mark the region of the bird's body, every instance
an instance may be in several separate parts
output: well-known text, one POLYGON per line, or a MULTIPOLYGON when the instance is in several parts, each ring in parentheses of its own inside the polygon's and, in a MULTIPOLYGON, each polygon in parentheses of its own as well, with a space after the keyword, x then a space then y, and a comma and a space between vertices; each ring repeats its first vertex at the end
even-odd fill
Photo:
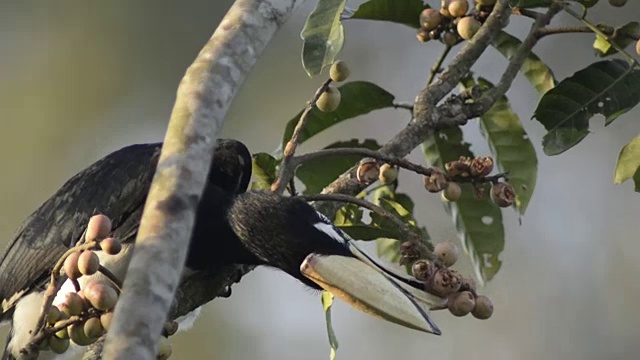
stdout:
MULTIPOLYGON (((439 330, 425 312, 433 304, 439 302, 419 289, 420 284, 391 273, 358 249, 352 239, 331 224, 329 220, 304 201, 268 192, 253 191, 245 193, 251 176, 251 155, 242 143, 232 140, 219 140, 216 146, 207 183, 199 204, 185 267, 195 270, 212 270, 231 264, 268 265, 282 270, 312 288, 330 290, 362 310, 408 327, 438 334, 439 330), (388 315, 385 310, 390 301, 392 309, 388 315), (333 271, 334 264, 341 270, 333 271), (352 273, 354 263, 358 270, 352 273)), ((123 254, 131 254, 142 210, 157 163, 161 144, 132 145, 112 153, 72 178, 23 223, 0 262, 0 299, 3 305, 0 321, 12 321, 13 330, 10 334, 3 359, 12 359, 29 340, 29 331, 33 330, 42 300, 42 292, 49 279, 52 268, 61 255, 80 239, 90 217, 98 212, 109 216, 113 223, 113 236, 123 240, 123 254)), ((102 264, 123 279, 130 257, 105 256, 102 264)))

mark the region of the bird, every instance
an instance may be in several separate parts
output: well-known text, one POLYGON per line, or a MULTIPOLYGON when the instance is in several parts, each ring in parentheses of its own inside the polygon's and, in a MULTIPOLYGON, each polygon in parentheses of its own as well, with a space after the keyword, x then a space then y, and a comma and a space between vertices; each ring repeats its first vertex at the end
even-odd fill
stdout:
MULTIPOLYGON (((383 266, 359 248, 354 240, 332 224, 330 220, 303 200, 266 191, 247 191, 251 177, 251 155, 244 143, 229 139, 219 139, 216 144, 207 183, 199 202, 185 266, 192 271, 216 269, 231 264, 264 265, 280 269, 312 289, 329 291, 359 310, 409 328, 440 335, 441 331, 427 313, 430 309, 442 305, 443 299, 425 292, 421 283, 411 277, 397 274, 383 266)), ((162 143, 128 146, 107 156, 76 175, 67 182, 20 226, 0 262, 0 299, 2 303, 0 322, 11 322, 11 328, 2 360, 18 357, 21 348, 27 344, 42 302, 43 292, 55 263, 65 251, 79 241, 91 215, 101 213, 111 218, 113 223, 112 235, 123 242, 122 256, 101 256, 101 263, 119 277, 124 278, 131 251, 124 250, 133 248, 142 210, 155 171, 162 143)), ((67 291, 73 291, 72 286, 66 286, 67 291)))

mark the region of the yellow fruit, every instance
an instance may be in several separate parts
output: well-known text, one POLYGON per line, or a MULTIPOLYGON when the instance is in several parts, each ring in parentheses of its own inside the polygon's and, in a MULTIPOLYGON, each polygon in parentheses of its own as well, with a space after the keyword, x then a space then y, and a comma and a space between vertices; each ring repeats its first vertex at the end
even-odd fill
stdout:
POLYGON ((639 56, 640 54, 640 41, 639 39, 636 43, 636 52, 639 56))
POLYGON ((59 309, 55 305, 51 306, 51 307, 47 316, 47 323, 51 325, 55 324, 61 317, 61 313, 59 309))
POLYGON ((69 347, 70 343, 69 339, 67 338, 62 339, 54 336, 50 338, 49 339, 49 344, 50 348, 54 353, 59 354, 66 352, 69 347))
POLYGON ((467 0, 452 0, 448 6, 448 11, 452 17, 460 17, 465 16, 469 8, 469 4, 468 4, 467 0))
POLYGON ((335 111, 338 107, 340 103, 341 99, 341 94, 338 88, 334 87, 336 86, 329 85, 327 89, 317 100, 316 105, 318 109, 324 112, 331 112, 335 111))
POLYGON ((461 38, 467 40, 471 39, 480 28, 482 24, 472 16, 468 16, 460 19, 457 25, 457 31, 461 38))
POLYGON ((103 335, 105 331, 101 323, 100 318, 94 317, 86 320, 84 324, 84 332, 89 338, 96 339, 103 335))
POLYGON ((170 342, 168 338, 162 336, 159 341, 156 355, 156 359, 161 360, 165 360, 169 358, 171 356, 172 352, 172 347, 170 342))
POLYGON ((379 180, 384 184, 388 184, 392 183, 397 179, 398 173, 398 172, 392 165, 388 164, 384 164, 380 167, 379 180))
POLYGON ((350 70, 346 62, 342 61, 337 61, 332 64, 332 65, 330 69, 330 77, 333 81, 337 82, 341 82, 345 80, 349 77, 350 73, 350 70))
MULTIPOLYGON (((68 330, 67 332, 67 327, 65 327, 55 333, 55 337, 62 339, 68 339, 69 337, 68 330)), ((61 325, 62 321, 58 321, 54 326, 56 326, 61 325)))
POLYGON ((89 345, 95 341, 95 339, 92 339, 87 336, 84 331, 84 323, 76 323, 68 327, 69 336, 71 340, 76 344, 82 346, 89 345))
POLYGON ((113 317, 113 312, 106 312, 101 315, 100 318, 101 323, 104 329, 108 330, 112 321, 113 317))

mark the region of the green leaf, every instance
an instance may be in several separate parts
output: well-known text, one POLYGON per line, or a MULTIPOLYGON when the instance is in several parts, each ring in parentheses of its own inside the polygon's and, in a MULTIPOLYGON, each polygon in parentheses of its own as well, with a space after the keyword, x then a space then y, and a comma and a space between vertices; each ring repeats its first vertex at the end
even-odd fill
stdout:
POLYGON ((419 18, 422 10, 430 7, 424 4, 422 0, 370 0, 360 5, 353 15, 349 18, 354 19, 360 19, 386 21, 403 24, 416 29, 420 28, 420 23, 419 18))
POLYGON ((366 241, 375 240, 379 238, 390 238, 397 239, 401 236, 400 232, 392 228, 384 227, 386 228, 379 227, 374 225, 366 224, 359 225, 343 225, 337 226, 355 240, 359 240, 366 241))
POLYGON ((640 135, 634 138, 633 140, 623 147, 619 155, 615 171, 614 182, 616 184, 620 184, 633 177, 636 185, 636 192, 640 183, 640 135))
POLYGON ((380 238, 376 240, 377 250, 379 257, 393 263, 398 263, 401 257, 400 252, 400 241, 394 238, 380 238))
POLYGON ((310 14, 301 33, 301 37, 304 41, 302 55, 303 66, 305 70, 310 77, 320 74, 324 66, 333 63, 337 55, 342 48, 344 43, 344 30, 340 20, 340 16, 344 9, 347 0, 321 0, 310 14))
POLYGON ((325 313, 325 317, 329 342, 331 347, 330 360, 334 360, 336 357, 336 352, 338 348, 338 341, 332 326, 331 313, 331 309, 333 302, 334 295, 326 290, 323 290, 321 297, 323 309, 325 313))
POLYGON ((550 6, 553 1, 551 0, 509 0, 509 3, 512 8, 527 8, 546 7, 550 6))
MULTIPOLYGON (((535 188, 537 176, 537 166, 538 162, 535 150, 524 129, 519 118, 512 110, 507 97, 503 97, 496 102, 492 108, 480 117, 480 124, 483 134, 487 139, 498 166, 500 172, 508 172, 509 181, 514 187, 516 191, 516 205, 520 214, 524 214, 535 188)), ((486 89, 493 88, 493 84, 481 78, 478 82, 486 89)))
MULTIPOLYGON (((491 280, 501 267, 500 254, 504 249, 504 232, 501 210, 487 199, 475 199, 470 184, 463 184, 462 196, 458 201, 451 203, 444 203, 445 207, 452 216, 457 231, 467 254, 469 254, 478 278, 482 282, 491 280)), ((461 129, 457 127, 442 131, 432 136, 422 144, 425 157, 431 165, 443 168, 446 162, 457 160, 461 156, 475 156, 469 149, 469 144, 464 142, 461 129)))
POLYGON ((350 203, 340 208, 336 213, 333 223, 337 226, 345 226, 358 225, 363 224, 362 220, 363 212, 358 205, 350 203))
POLYGON ((251 184, 251 189, 258 190, 263 190, 270 189, 271 184, 276 180, 276 167, 280 162, 269 154, 265 153, 257 153, 252 156, 252 171, 253 175, 256 180, 251 184))
POLYGON ((623 49, 636 42, 636 38, 640 37, 640 23, 633 21, 615 29, 613 35, 608 38, 604 38, 597 34, 593 46, 597 56, 603 57, 608 56, 619 52, 613 47, 612 43, 623 49))
POLYGON ((621 60, 600 61, 591 65, 559 83, 555 88, 547 92, 541 99, 533 116, 549 131, 543 138, 543 148, 546 155, 557 155, 569 149, 577 144, 589 134, 589 120, 596 114, 602 114, 605 118, 605 125, 608 125, 621 115, 633 108, 640 100, 640 70, 634 69, 627 63, 621 60))
MULTIPOLYGON (((556 81, 551 70, 538 56, 531 52, 520 69, 526 78, 540 94, 544 94, 555 86, 556 81)), ((503 31, 501 31, 494 39, 492 42, 492 46, 496 48, 503 56, 509 60, 511 59, 518 48, 522 43, 519 39, 503 31)))
MULTIPOLYGON (((297 177, 305 184, 305 194, 318 193, 326 186, 335 180, 341 174, 350 168, 363 157, 355 155, 342 155, 338 156, 322 157, 306 162, 299 167, 296 172, 297 177)), ((361 143, 356 139, 351 139, 353 140, 336 142, 329 145, 324 149, 337 148, 350 148, 355 147, 376 150, 380 148, 380 144, 378 144, 376 140, 368 139, 361 143)))
MULTIPOLYGON (((347 83, 339 87, 341 94, 341 100, 340 104, 336 110, 330 113, 326 113, 315 108, 311 111, 308 121, 299 138, 299 143, 303 142, 326 129, 343 121, 380 109, 393 107, 394 96, 385 90, 373 83, 361 81, 347 83)), ((285 148, 286 144, 291 137, 296 126, 303 111, 301 111, 288 122, 285 131, 282 142, 282 148, 285 148)))

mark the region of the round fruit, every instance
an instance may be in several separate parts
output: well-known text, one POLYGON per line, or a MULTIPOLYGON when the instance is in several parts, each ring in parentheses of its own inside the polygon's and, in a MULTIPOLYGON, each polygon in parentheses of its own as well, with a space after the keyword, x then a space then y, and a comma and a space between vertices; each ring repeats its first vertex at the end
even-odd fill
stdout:
POLYGON ((476 291, 476 283, 474 279, 470 278, 463 277, 461 283, 461 291, 469 291, 473 293, 477 292, 476 291))
POLYGON ((392 183, 397 179, 398 173, 398 172, 392 165, 388 164, 383 164, 380 168, 379 180, 384 184, 388 184, 392 183))
POLYGON ((341 82, 345 80, 349 77, 350 73, 350 70, 346 62, 342 61, 337 61, 332 64, 332 65, 330 69, 330 77, 333 81, 337 82, 341 82))
POLYGON ((358 181, 364 184, 369 184, 377 180, 380 176, 380 168, 376 160, 363 160, 359 165, 357 169, 356 176, 358 181))
POLYGON ((434 9, 429 8, 422 11, 420 15, 420 23, 423 28, 429 31, 435 29, 442 21, 442 16, 439 11, 434 9))
POLYGON ((61 317, 61 313, 57 306, 53 305, 50 309, 47 315, 47 323, 51 325, 55 324, 61 317))
POLYGON ((102 325, 105 330, 108 330, 112 321, 113 317, 113 312, 105 312, 100 316, 100 320, 102 325))
POLYGON ((101 239, 107 237, 111 230, 112 225, 111 221, 107 216, 100 214, 91 217, 87 226, 85 237, 86 241, 92 241, 97 239, 101 239))
POLYGON ((487 319, 491 317, 493 313, 493 305, 490 299, 486 296, 480 295, 475 300, 475 306, 472 312, 473 316, 479 319, 487 319))
POLYGON ((616 7, 620 7, 624 6, 627 2, 627 0, 609 0, 610 5, 616 7))
POLYGON ((450 32, 444 32, 441 36, 441 40, 443 44, 449 47, 456 45, 458 40, 456 35, 450 32))
POLYGON ((472 293, 468 291, 464 291, 450 295, 448 301, 448 308, 451 313, 455 316, 464 316, 470 313, 474 309, 475 305, 475 301, 474 297, 472 293))
POLYGON ((411 270, 413 275, 417 280, 424 281, 428 281, 433 275, 437 270, 435 266, 432 262, 424 260, 417 260, 412 266, 411 270))
POLYGON ((449 242, 440 242, 435 245, 433 253, 440 259, 445 266, 449 267, 455 264, 458 259, 458 249, 453 243, 449 242))
POLYGON ((49 344, 50 348, 54 353, 59 354, 66 352, 69 347, 70 343, 69 339, 67 338, 62 339, 54 336, 49 338, 49 344))
POLYGON ((115 238, 111 237, 105 239, 100 242, 100 246, 102 250, 106 253, 110 255, 115 255, 119 253, 122 249, 122 245, 120 241, 115 238))
POLYGON ((69 255, 65 260, 63 267, 65 274, 71 279, 76 279, 82 276, 82 274, 78 268, 78 261, 80 254, 79 252, 74 252, 69 255))
POLYGON ((341 94, 338 88, 332 85, 329 85, 326 91, 322 93, 316 102, 316 105, 318 109, 324 112, 331 112, 335 111, 338 107, 340 103, 341 99, 341 94))
POLYGON ((94 252, 90 250, 86 250, 81 253, 78 259, 78 268, 80 272, 84 275, 92 275, 98 271, 100 263, 98 256, 94 252))
POLYGON ((459 184, 454 182, 449 182, 447 186, 442 193, 442 196, 448 201, 454 202, 461 198, 462 190, 459 184))
POLYGON ((438 295, 443 297, 456 292, 460 289, 461 283, 461 276, 455 270, 449 269, 439 269, 435 274, 432 282, 428 284, 427 289, 438 295))
POLYGON ((471 39, 480 28, 482 24, 472 16, 468 16, 460 19, 457 25, 457 31, 461 38, 467 40, 471 39))
MULTIPOLYGON (((55 337, 59 338, 60 339, 68 339, 69 337, 68 331, 66 326, 55 333, 55 337)), ((61 325, 62 321, 58 321, 54 326, 56 327, 60 325, 61 325)))
POLYGON ((492 185, 491 192, 491 198, 494 203, 501 207, 508 207, 514 204, 515 198, 515 190, 511 184, 499 182, 492 185))
POLYGON ((486 6, 494 5, 496 2, 496 0, 476 0, 477 5, 486 6))
POLYGON ((100 319, 96 317, 94 317, 86 320, 84 324, 84 333, 90 338, 96 339, 103 335, 104 333, 105 332, 100 319))
POLYGON ((91 282, 83 289, 85 297, 89 301, 92 306, 98 310, 105 311, 113 308, 117 301, 118 296, 116 291, 112 287, 107 285, 100 282, 91 282))
POLYGON ((172 353, 172 349, 171 344, 168 338, 162 336, 159 341, 156 355, 156 359, 161 360, 165 360, 169 358, 170 357, 172 353))
POLYGON ((640 41, 639 39, 636 43, 636 52, 639 56, 640 54, 640 41))
POLYGON ((68 310, 68 315, 72 316, 81 314, 84 309, 84 300, 76 292, 71 292, 66 294, 65 300, 63 305, 65 305, 68 310))
POLYGON ((84 323, 77 323, 69 326, 68 329, 70 339, 76 344, 82 346, 89 345, 95 341, 95 339, 92 339, 87 336, 84 331, 84 323))
POLYGON ((453 0, 449 3, 448 7, 448 11, 452 17, 460 17, 465 16, 469 8, 469 4, 468 4, 467 0, 453 0))
POLYGON ((450 2, 450 0, 442 0, 441 3, 441 7, 439 11, 442 16, 447 18, 451 18, 452 17, 450 13, 449 14, 448 6, 450 2))
POLYGON ((429 176, 423 176, 423 183, 426 190, 432 193, 436 193, 441 191, 447 187, 448 181, 445 175, 439 172, 435 171, 429 176))

